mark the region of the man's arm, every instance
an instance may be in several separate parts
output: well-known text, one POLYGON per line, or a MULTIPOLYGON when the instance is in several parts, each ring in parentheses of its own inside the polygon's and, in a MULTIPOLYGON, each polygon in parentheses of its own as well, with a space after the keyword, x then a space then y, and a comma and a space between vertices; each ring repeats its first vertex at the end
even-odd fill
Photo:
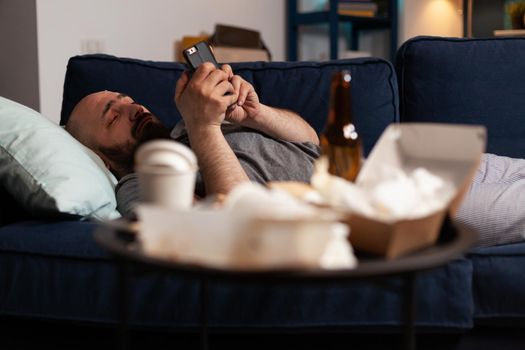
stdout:
POLYGON ((186 73, 177 82, 175 98, 179 110, 185 122, 191 147, 196 156, 205 185, 207 194, 220 193, 228 193, 233 187, 242 182, 249 180, 237 158, 225 139, 220 127, 228 107, 237 101, 238 96, 230 82, 231 74, 217 69, 211 64, 202 64, 194 73, 191 81, 186 73))
POLYGON ((319 138, 314 130, 305 120, 295 113, 291 111, 267 106, 261 103, 260 106, 260 113, 246 120, 242 125, 261 131, 274 138, 290 141, 303 142, 310 142, 319 146, 319 138))
MULTIPOLYGON (((288 141, 305 142, 311 142, 317 145, 319 144, 319 139, 314 129, 302 118, 297 114, 291 111, 271 107, 260 103, 258 96, 252 85, 247 82, 239 76, 233 75, 231 82, 235 92, 239 95, 236 104, 230 106, 226 112, 226 120, 261 131, 272 137, 288 141)), ((223 65, 223 70, 231 72, 231 67, 227 65, 223 65)))
POLYGON ((226 194, 236 186, 241 183, 249 180, 244 170, 241 166, 236 156, 225 139, 219 126, 213 126, 200 129, 188 129, 188 133, 191 146, 197 157, 200 169, 205 185, 207 194, 221 193, 226 194))

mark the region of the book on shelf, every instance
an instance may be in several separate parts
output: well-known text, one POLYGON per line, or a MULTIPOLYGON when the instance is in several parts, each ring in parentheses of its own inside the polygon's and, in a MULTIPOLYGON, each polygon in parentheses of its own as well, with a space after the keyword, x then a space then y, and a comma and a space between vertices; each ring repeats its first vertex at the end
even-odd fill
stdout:
MULTIPOLYGON (((377 15, 378 9, 378 5, 376 2, 369 0, 340 0, 338 3, 338 14, 343 15, 365 17, 373 17, 377 15)), ((325 9, 329 9, 329 5, 327 2, 325 9)))
POLYGON ((353 16, 360 17, 374 17, 376 14, 377 13, 373 11, 361 10, 354 10, 338 9, 338 14, 341 15, 353 16))
POLYGON ((494 36, 525 36, 525 29, 506 29, 508 30, 503 29, 501 30, 494 30, 494 36))

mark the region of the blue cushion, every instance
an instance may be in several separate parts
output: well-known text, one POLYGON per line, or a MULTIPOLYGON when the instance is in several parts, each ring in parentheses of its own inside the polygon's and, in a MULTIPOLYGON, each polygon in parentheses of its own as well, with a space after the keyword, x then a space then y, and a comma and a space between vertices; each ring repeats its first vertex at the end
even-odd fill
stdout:
POLYGON ((419 37, 408 41, 399 49, 396 62, 396 67, 399 79, 401 101, 401 121, 414 122, 412 121, 482 124, 488 128, 488 137, 487 152, 519 158, 525 158, 525 125, 523 117, 524 113, 525 85, 525 38, 462 39, 419 37))
POLYGON ((2 283, 0 290, 0 314, 48 319, 100 321, 100 315, 107 313, 106 308, 110 309, 115 302, 107 297, 114 292, 112 279, 116 278, 114 272, 107 268, 100 270, 98 262, 106 261, 105 266, 109 267, 106 253, 96 245, 91 236, 94 224, 89 222, 67 221, 60 222, 52 221, 28 221, 0 227, 0 279, 2 283))
MULTIPOLYGON (((0 228, 0 314, 55 319, 89 321, 101 324, 114 323, 116 319, 116 272, 106 253, 96 245, 92 237, 96 223, 65 221, 61 222, 24 222, 0 228)), ((388 283, 394 289, 385 289, 366 283, 337 284, 323 287, 306 285, 266 287, 214 282, 210 287, 210 325, 214 327, 239 328, 283 328, 353 326, 389 326, 401 324, 399 289, 399 280, 391 279, 388 283)), ((132 280, 130 316, 133 324, 160 327, 186 328, 198 326, 198 280, 176 276, 140 275, 132 280)), ((444 267, 422 275, 417 284, 417 325, 460 330, 472 326, 471 281, 471 265, 468 260, 460 259, 444 267)))
POLYGON ((9 225, 0 228, 0 251, 12 254, 28 255, 35 254, 52 257, 87 259, 107 259, 108 255, 103 252, 94 241, 92 237, 92 233, 97 224, 95 222, 83 221, 63 221, 50 220, 46 221, 24 221, 9 225))
POLYGON ((480 321, 493 321, 498 319, 515 320, 523 325, 525 321, 525 280, 523 276, 525 269, 525 243, 514 244, 475 249, 469 255, 473 265, 473 289, 475 320, 480 321))
MULTIPOLYGON (((303 62, 238 63, 232 65, 234 71, 253 84, 262 102, 269 105, 294 110, 304 117, 318 132, 323 129, 328 110, 330 77, 333 72, 349 68, 352 73, 352 85, 353 111, 357 128, 364 140, 366 155, 388 124, 398 121, 398 105, 397 82, 394 70, 391 64, 385 60, 373 58, 346 60, 319 63, 303 62)), ((173 102, 176 82, 185 68, 183 64, 168 62, 155 62, 113 57, 105 55, 74 56, 69 62, 65 80, 61 124, 65 123, 72 109, 81 98, 90 93, 101 90, 112 90, 126 93, 147 107, 168 126, 172 126, 181 118, 173 102)))

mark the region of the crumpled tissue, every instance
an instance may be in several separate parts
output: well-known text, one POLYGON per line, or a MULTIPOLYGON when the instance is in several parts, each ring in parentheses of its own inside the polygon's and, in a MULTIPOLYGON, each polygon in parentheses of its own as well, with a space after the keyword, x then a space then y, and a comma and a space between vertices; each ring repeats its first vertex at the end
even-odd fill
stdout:
POLYGON ((316 161, 314 172, 311 179, 312 187, 318 191, 327 204, 371 218, 386 222, 391 222, 403 219, 412 219, 424 217, 444 208, 454 196, 456 192, 454 185, 422 167, 418 167, 409 172, 390 166, 385 165, 379 168, 379 172, 372 181, 352 183, 328 173, 328 161, 324 156, 316 161))

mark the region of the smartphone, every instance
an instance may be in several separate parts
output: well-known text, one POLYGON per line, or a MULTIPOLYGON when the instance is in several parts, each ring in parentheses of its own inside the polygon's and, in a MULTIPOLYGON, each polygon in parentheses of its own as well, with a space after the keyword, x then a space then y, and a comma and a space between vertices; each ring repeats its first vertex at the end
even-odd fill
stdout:
POLYGON ((215 57, 209 44, 204 41, 202 41, 190 47, 183 50, 183 55, 192 70, 194 70, 201 64, 205 62, 210 62, 214 64, 217 68, 221 68, 220 67, 215 57))

